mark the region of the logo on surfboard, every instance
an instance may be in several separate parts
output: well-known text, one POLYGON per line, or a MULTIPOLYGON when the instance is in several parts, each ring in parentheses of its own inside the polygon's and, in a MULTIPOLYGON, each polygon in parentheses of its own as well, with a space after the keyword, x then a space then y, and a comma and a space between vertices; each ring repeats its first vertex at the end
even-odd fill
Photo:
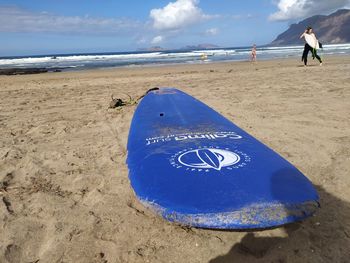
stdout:
POLYGON ((246 165, 250 161, 250 157, 246 154, 240 151, 232 151, 228 149, 224 149, 208 147, 202 147, 195 149, 187 149, 183 150, 172 156, 170 160, 171 165, 176 168, 183 168, 190 171, 209 172, 210 170, 214 170, 219 171, 225 168, 229 170, 240 168, 246 165))

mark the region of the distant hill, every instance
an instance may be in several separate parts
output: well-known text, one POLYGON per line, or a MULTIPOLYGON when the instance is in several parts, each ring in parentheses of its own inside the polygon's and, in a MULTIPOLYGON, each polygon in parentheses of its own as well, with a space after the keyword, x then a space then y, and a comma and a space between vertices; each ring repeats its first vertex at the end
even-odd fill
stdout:
POLYGON ((304 31, 307 26, 311 26, 320 42, 324 44, 331 44, 350 43, 350 10, 346 9, 341 9, 327 16, 323 15, 319 15, 313 16, 302 21, 297 24, 292 24, 289 29, 278 36, 272 43, 270 44, 276 46, 297 44, 301 44, 302 42, 299 38, 304 31))
POLYGON ((137 50, 139 51, 164 51, 165 49, 159 46, 155 46, 147 48, 141 48, 137 50))
MULTIPOLYGON (((171 49, 174 50, 191 50, 208 49, 212 49, 219 48, 219 46, 211 44, 200 44, 198 45, 190 45, 177 49, 171 49)), ((164 51, 169 49, 166 49, 159 46, 155 46, 147 48, 141 48, 137 50, 139 51, 164 51)))

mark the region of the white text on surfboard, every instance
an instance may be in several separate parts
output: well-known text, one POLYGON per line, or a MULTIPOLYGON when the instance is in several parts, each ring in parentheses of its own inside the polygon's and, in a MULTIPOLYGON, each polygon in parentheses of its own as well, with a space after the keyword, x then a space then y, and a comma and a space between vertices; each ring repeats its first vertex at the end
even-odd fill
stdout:
POLYGON ((214 140, 227 138, 230 139, 242 139, 242 136, 234 132, 212 132, 210 133, 191 133, 181 134, 162 136, 157 137, 149 138, 146 139, 146 145, 149 145, 162 142, 166 142, 176 140, 174 141, 192 140, 203 139, 214 140))

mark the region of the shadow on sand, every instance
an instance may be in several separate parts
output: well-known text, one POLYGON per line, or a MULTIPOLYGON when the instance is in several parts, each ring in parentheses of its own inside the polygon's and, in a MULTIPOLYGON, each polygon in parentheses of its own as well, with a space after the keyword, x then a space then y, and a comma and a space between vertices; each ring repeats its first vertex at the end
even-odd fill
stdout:
POLYGON ((209 261, 211 263, 258 262, 325 262, 349 262, 350 254, 350 204, 334 196, 321 187, 316 187, 320 197, 320 202, 322 206, 313 217, 309 218, 302 222, 298 223, 289 224, 282 227, 285 231, 285 237, 267 236, 272 230, 249 232, 242 238, 240 243, 235 244, 226 255, 219 256, 209 261))

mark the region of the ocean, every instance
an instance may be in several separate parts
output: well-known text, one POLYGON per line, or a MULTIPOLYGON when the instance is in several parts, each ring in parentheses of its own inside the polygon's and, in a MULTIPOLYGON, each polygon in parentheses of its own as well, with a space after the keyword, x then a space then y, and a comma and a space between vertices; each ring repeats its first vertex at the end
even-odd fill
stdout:
MULTIPOLYGON (((0 69, 17 68, 44 68, 49 70, 77 70, 118 67, 136 67, 158 65, 181 64, 196 64, 225 61, 242 61, 250 59, 251 47, 236 47, 232 48, 222 48, 203 50, 181 50, 150 52, 125 52, 86 54, 55 54, 35 56, 0 57, 0 69)), ((276 59, 294 57, 299 60, 303 50, 303 46, 283 46, 281 47, 257 47, 257 59, 261 60, 276 59)), ((333 45, 324 45, 323 49, 319 50, 320 56, 350 54, 350 44, 335 44, 333 45)))

